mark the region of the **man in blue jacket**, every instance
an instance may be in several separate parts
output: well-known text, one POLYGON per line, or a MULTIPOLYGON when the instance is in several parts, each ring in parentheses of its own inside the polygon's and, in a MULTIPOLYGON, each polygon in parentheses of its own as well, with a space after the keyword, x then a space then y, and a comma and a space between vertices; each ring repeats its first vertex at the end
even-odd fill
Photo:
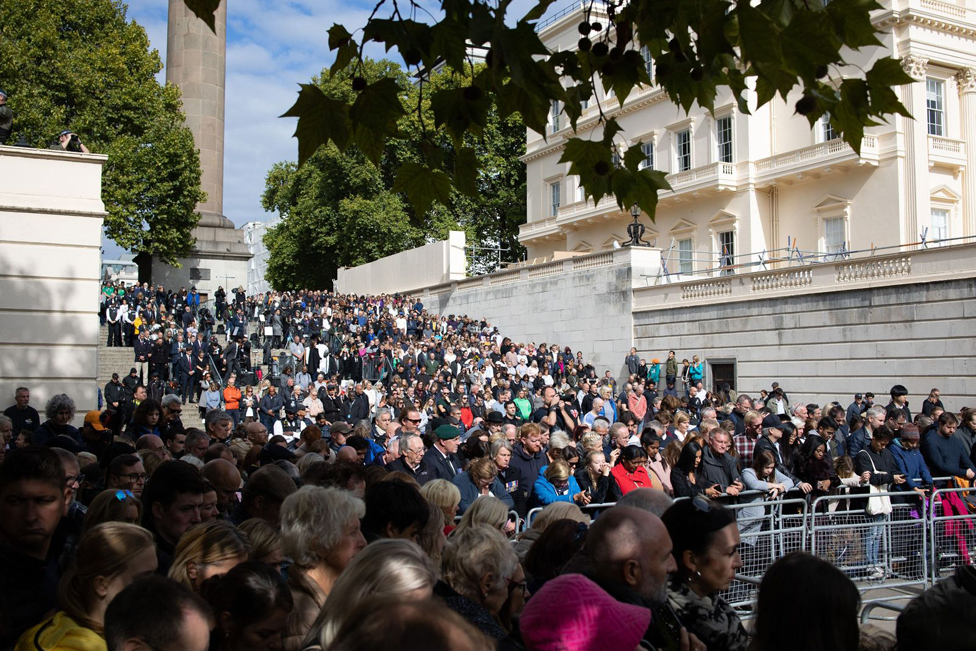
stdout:
MULTIPOLYGON (((938 429, 936 434, 929 435, 922 444, 922 452, 928 467, 939 477, 958 476, 971 480, 976 476, 976 468, 966 454, 962 442, 954 436, 958 421, 953 413, 945 412, 938 418, 938 429)), ((942 481, 935 484, 939 489, 945 487, 948 482, 942 481)))

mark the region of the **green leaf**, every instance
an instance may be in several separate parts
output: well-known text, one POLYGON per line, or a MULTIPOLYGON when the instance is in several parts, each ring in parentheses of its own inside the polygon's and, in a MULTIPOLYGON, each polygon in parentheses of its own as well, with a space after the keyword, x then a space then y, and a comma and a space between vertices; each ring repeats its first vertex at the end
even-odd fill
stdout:
POLYGON ((473 147, 463 147, 457 151, 454 169, 454 185, 458 191, 471 197, 478 197, 477 181, 478 173, 478 164, 476 152, 473 147))
POLYGON ((844 44, 853 49, 869 46, 880 46, 881 42, 876 38, 877 30, 871 20, 871 12, 883 7, 874 0, 833 0, 825 7, 825 12, 835 32, 844 44))
POLYGON ((350 111, 350 119, 352 124, 381 133, 392 135, 395 131, 396 121, 406 113, 401 103, 400 98, 401 89, 394 79, 384 78, 373 83, 367 84, 366 88, 360 92, 350 111))
POLYGON ((446 20, 434 25, 431 29, 432 40, 431 53, 433 57, 443 59, 447 65, 455 70, 460 71, 464 69, 465 58, 467 51, 467 45, 464 38, 464 28, 459 22, 446 20))
POLYGON ((186 6, 200 19, 204 21, 211 31, 215 32, 215 15, 221 0, 184 0, 186 6))
POLYGON ((536 5, 528 12, 525 15, 520 22, 529 22, 536 21, 542 17, 555 0, 538 0, 536 5))
POLYGON ((475 86, 476 92, 481 94, 477 98, 467 88, 451 89, 442 89, 434 92, 431 98, 431 106, 437 124, 445 127, 449 131, 456 147, 459 147, 465 133, 469 131, 476 137, 480 136, 488 118, 488 114, 491 107, 491 101, 479 87, 475 86))
POLYGON ((349 106, 343 102, 328 98, 319 87, 311 84, 300 84, 301 89, 297 100, 293 106, 280 117, 295 117, 299 119, 294 136, 299 139, 299 166, 303 165, 319 147, 331 141, 341 150, 345 149, 349 141, 349 122, 348 118, 349 106))
POLYGON ((435 200, 447 206, 450 201, 451 179, 446 173, 440 170, 432 170, 421 164, 412 162, 407 162, 400 167, 393 185, 393 192, 404 192, 418 215, 426 214, 431 205, 435 200))
POLYGON ((335 50, 347 44, 352 40, 352 36, 344 26, 336 23, 328 31, 328 44, 330 50, 335 50))

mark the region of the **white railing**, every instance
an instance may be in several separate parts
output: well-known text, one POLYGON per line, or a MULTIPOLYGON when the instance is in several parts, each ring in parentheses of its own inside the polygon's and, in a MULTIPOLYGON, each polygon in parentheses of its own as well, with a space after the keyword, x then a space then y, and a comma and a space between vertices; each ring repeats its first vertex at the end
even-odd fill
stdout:
POLYGON ((682 286, 682 299, 685 300, 732 295, 732 279, 720 279, 718 280, 694 283, 682 286))
POLYGON ((931 151, 944 152, 958 154, 963 154, 964 150, 964 142, 959 140, 929 135, 929 147, 931 151))
POLYGON ((693 183, 715 179, 733 180, 735 175, 735 164, 718 162, 695 168, 687 171, 667 175, 667 179, 673 190, 677 190, 682 186, 688 185, 693 183))
MULTIPOLYGON (((848 143, 840 139, 835 139, 826 142, 785 153, 762 159, 756 162, 756 171, 760 173, 774 171, 834 157, 840 155, 853 154, 853 150, 848 143)), ((865 135, 861 143, 861 157, 868 153, 877 154, 877 136, 865 135)))
POLYGON ((927 10, 956 18, 966 18, 966 8, 934 0, 920 0, 920 6, 927 10))
POLYGON ((889 278, 910 275, 912 258, 906 255, 892 258, 873 260, 866 260, 840 264, 836 265, 836 282, 840 283, 889 278))
POLYGON ((524 235, 545 229, 554 226, 556 221, 556 217, 551 217, 547 219, 528 223, 520 225, 520 233, 524 235))
POLYGON ((573 260, 573 271, 590 269, 613 265, 613 252, 606 252, 601 254, 573 260))
POLYGON ((760 274, 752 277, 751 290, 755 292, 797 288, 812 284, 813 280, 813 275, 811 269, 797 269, 786 271, 760 274))
POLYGON ((562 261, 559 261, 531 268, 528 270, 528 277, 531 279, 547 277, 558 275, 562 273, 564 266, 562 261))

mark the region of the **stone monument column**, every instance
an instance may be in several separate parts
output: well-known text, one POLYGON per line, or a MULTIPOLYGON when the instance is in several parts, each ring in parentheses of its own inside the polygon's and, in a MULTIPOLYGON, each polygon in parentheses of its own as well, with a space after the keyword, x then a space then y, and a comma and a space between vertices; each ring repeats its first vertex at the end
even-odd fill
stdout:
POLYGON ((230 293, 231 288, 247 285, 247 264, 251 257, 242 230, 236 229, 232 221, 223 215, 223 186, 227 0, 222 0, 215 14, 215 32, 186 7, 184 0, 169 0, 166 67, 166 79, 180 88, 186 124, 191 131, 199 154, 202 174, 201 185, 207 196, 206 201, 196 206, 201 218, 193 233, 195 244, 189 256, 180 261, 182 266, 178 268, 152 260, 152 281, 175 290, 181 286, 196 287, 204 298, 211 297, 218 287, 222 286, 230 293))
POLYGON ((966 68, 958 73, 957 77, 960 95, 960 114, 962 130, 962 137, 965 142, 966 160, 966 168, 963 174, 963 234, 967 236, 976 235, 976 68, 966 68))
POLYGON ((169 0, 166 69, 166 81, 180 87, 186 123, 193 134, 199 153, 202 172, 202 188, 208 195, 207 201, 197 206, 201 216, 200 226, 234 228, 233 223, 222 215, 224 140, 224 118, 226 55, 226 0, 221 2, 215 15, 216 34, 186 7, 184 0, 169 0))

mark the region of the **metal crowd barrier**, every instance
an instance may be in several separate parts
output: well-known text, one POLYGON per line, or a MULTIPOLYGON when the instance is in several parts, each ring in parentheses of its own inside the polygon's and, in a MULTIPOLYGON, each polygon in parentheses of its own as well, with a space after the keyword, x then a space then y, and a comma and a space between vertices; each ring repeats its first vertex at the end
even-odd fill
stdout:
POLYGON ((931 575, 934 582, 951 574, 957 565, 972 565, 976 536, 976 515, 969 514, 960 493, 972 493, 972 489, 946 488, 933 491, 928 510, 929 538, 931 542, 931 575))

